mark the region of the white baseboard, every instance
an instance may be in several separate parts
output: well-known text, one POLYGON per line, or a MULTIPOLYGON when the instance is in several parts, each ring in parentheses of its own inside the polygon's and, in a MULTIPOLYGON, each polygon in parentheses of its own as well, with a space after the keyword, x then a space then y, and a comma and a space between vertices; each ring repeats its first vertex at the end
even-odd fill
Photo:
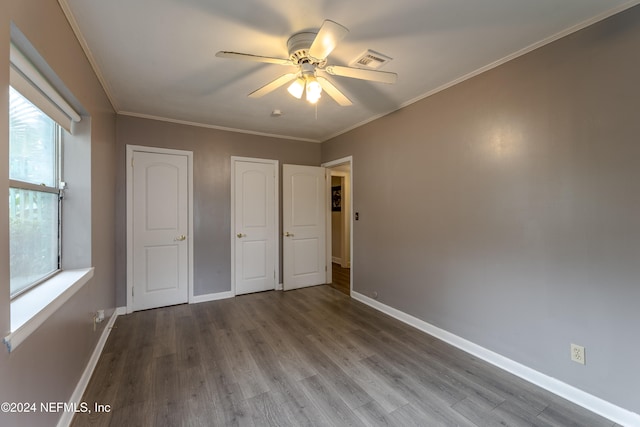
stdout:
MULTIPOLYGON (((82 401, 82 398, 91 377, 100 357, 113 326, 118 316, 121 315, 126 314, 126 307, 117 307, 104 328, 91 356, 79 381, 69 401, 70 406, 77 404, 82 401)), ((64 411, 57 424, 58 427, 69 427, 75 414, 73 411, 64 411)))
POLYGON ((640 426, 640 415, 615 405, 547 375, 530 368, 458 336, 415 317, 352 290, 351 296, 355 299, 422 331, 440 339, 462 350, 488 362, 523 379, 536 385, 623 426, 640 426))
POLYGON ((195 296, 189 301, 190 304, 197 303, 219 300, 223 299, 232 298, 236 295, 231 291, 224 291, 226 292, 213 293, 195 296))

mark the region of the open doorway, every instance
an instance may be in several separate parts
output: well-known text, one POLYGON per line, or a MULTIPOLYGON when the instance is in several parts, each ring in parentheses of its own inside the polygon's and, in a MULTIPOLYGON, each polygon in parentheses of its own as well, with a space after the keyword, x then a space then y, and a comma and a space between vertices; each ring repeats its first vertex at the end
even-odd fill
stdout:
POLYGON ((330 195, 331 206, 328 237, 330 237, 328 248, 330 252, 331 268, 331 275, 330 286, 350 296, 352 287, 352 273, 351 269, 352 247, 351 219, 352 195, 351 157, 324 164, 331 176, 330 195))

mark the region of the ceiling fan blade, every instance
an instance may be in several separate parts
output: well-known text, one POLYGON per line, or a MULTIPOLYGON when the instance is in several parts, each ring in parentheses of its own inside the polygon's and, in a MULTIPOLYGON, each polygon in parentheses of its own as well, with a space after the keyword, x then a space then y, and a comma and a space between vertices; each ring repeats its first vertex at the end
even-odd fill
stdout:
POLYGON ((345 27, 331 20, 325 20, 314 40, 309 50, 309 56, 319 60, 324 60, 335 48, 338 43, 348 34, 349 30, 345 27))
POLYGON ((317 80, 324 91, 324 92, 337 102, 341 106, 348 106, 352 105, 352 102, 338 89, 328 80, 324 77, 318 76, 317 80))
POLYGON ((361 69, 342 66, 326 66, 325 71, 331 75, 347 77, 384 83, 391 84, 395 83, 397 80, 397 73, 361 69))
POLYGON ((256 62, 269 63, 281 65, 294 65, 289 59, 285 59, 269 57, 255 55, 251 54, 241 53, 226 51, 218 51, 215 56, 220 58, 237 59, 251 61, 256 62))
POLYGON ((249 94, 248 97, 254 98, 258 98, 263 96, 271 92, 280 87, 293 80, 297 77, 297 73, 289 73, 281 76, 269 83, 249 94))

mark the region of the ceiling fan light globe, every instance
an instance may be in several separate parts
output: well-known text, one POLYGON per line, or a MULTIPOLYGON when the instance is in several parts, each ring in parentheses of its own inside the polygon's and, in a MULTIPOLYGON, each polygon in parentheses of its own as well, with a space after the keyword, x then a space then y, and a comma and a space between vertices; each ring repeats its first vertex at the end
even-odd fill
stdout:
POLYGON ((297 78, 287 89, 289 93, 293 96, 298 99, 301 99, 303 93, 305 88, 305 83, 303 79, 301 78, 297 78))
POLYGON ((314 104, 316 104, 320 98, 321 96, 320 94, 314 95, 316 94, 310 94, 308 91, 307 93, 306 99, 309 103, 314 104))
POLYGON ((314 78, 310 78, 307 83, 306 91, 308 96, 310 95, 313 97, 319 97, 322 91, 322 88, 318 81, 314 78))
POLYGON ((322 89, 320 84, 315 77, 312 76, 307 78, 306 91, 306 98, 309 103, 315 104, 319 99, 321 95, 322 89))

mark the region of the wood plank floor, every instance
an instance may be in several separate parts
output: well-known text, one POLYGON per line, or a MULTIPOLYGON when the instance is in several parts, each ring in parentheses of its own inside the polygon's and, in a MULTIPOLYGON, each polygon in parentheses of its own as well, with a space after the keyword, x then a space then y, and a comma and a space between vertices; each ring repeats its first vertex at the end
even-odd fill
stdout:
POLYGON ((604 419, 353 300, 328 285, 293 291, 251 294, 225 300, 144 311, 119 317, 109 338, 83 398, 92 408, 94 403, 112 406, 111 412, 105 413, 77 414, 72 426, 468 426, 614 426, 613 422, 604 419))
POLYGON ((332 263, 332 282, 329 286, 349 296, 350 294, 350 269, 341 267, 341 265, 336 263, 332 263))

